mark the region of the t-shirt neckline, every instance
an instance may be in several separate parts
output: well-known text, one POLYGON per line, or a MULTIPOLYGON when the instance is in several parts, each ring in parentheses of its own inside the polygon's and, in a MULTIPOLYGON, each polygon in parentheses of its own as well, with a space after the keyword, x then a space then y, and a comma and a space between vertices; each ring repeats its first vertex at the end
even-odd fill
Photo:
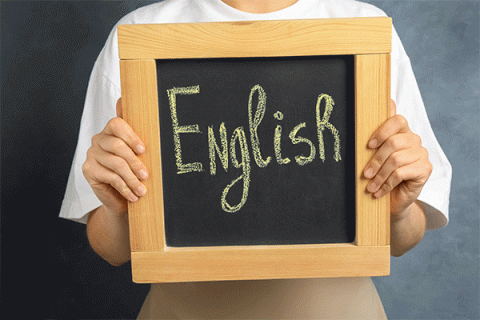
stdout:
POLYGON ((221 16, 226 19, 231 20, 261 20, 284 19, 290 19, 301 18, 304 14, 308 5, 310 1, 304 0, 298 0, 297 2, 290 6, 280 10, 268 13, 251 13, 242 11, 232 7, 220 0, 201 0, 197 3, 206 10, 206 12, 212 13, 212 11, 216 13, 215 16, 221 16))

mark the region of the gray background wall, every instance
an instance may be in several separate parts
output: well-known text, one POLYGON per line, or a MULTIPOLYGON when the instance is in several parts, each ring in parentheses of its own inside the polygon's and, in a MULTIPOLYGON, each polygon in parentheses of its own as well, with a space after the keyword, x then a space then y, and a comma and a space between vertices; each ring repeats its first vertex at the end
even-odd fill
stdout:
MULTIPOLYGON (((83 225, 57 218, 73 156, 88 78, 94 62, 115 22, 128 12, 152 2, 146 1, 1 1, 0 6, 1 138, 1 220, 2 288, 1 293, 2 313, 14 312, 27 318, 135 318, 149 286, 131 284, 129 263, 118 268, 111 267, 92 252, 88 245, 83 225)), ((365 1, 381 8, 391 17, 412 63, 433 128, 442 147, 453 165, 453 175, 449 225, 443 229, 427 233, 422 243, 401 258, 392 258, 391 276, 374 279, 389 319, 479 319, 479 154, 479 92, 479 1, 365 1)))
POLYGON ((427 233, 423 241, 409 253, 400 258, 392 258, 392 276, 374 280, 389 318, 429 318, 479 319, 479 186, 479 113, 480 109, 479 46, 479 2, 455 1, 368 1, 382 9, 390 16, 410 58, 433 129, 453 167, 453 178, 450 202, 450 222, 446 228, 427 233))

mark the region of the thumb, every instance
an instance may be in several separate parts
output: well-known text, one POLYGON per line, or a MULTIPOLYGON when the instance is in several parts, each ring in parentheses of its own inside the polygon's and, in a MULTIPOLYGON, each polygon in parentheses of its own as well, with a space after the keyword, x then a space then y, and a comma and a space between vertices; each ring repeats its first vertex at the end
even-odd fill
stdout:
POLYGON ((122 100, 120 97, 117 101, 116 106, 116 111, 117 117, 123 118, 122 104, 122 100))
POLYGON ((395 101, 392 99, 391 98, 390 111, 390 116, 392 116, 396 115, 397 112, 396 105, 395 101))

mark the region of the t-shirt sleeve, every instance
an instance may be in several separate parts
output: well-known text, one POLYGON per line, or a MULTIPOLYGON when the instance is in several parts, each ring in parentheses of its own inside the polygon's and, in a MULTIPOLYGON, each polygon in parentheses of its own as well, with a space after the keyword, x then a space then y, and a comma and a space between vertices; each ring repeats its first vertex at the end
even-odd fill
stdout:
POLYGON ((83 175, 82 166, 86 159, 87 151, 91 145, 91 140, 94 135, 101 132, 110 119, 116 117, 116 102, 121 96, 119 81, 118 51, 114 39, 116 39, 116 29, 114 29, 102 51, 96 61, 89 82, 81 122, 77 146, 69 176, 66 189, 59 216, 64 218, 83 223, 87 221, 89 212, 101 205, 101 204, 83 175))
POLYGON ((428 151, 429 155, 429 159, 433 166, 433 171, 431 175, 418 198, 423 204, 425 209, 427 221, 427 230, 432 230, 443 227, 448 223, 449 215, 449 200, 452 169, 448 160, 437 140, 431 127, 415 76, 412 68, 410 60, 406 54, 394 28, 392 42, 392 86, 391 97, 396 102, 397 108, 397 113, 403 115, 407 120, 412 131, 420 136, 422 140, 422 144, 428 151))

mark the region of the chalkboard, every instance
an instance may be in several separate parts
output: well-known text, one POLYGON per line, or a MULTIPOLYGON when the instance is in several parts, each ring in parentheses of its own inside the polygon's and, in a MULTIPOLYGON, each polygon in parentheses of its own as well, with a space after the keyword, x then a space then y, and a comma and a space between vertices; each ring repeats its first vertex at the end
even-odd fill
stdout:
POLYGON ((128 210, 133 281, 141 283, 327 277, 357 277, 388 275, 390 269, 389 196, 376 199, 365 191, 368 181, 361 173, 375 151, 366 147, 370 136, 388 118, 390 101, 390 60, 392 27, 390 18, 355 18, 351 19, 333 19, 138 25, 120 25, 118 31, 123 117, 148 147, 140 158, 149 170, 149 177, 145 182, 148 193, 138 201, 130 204, 128 210))
POLYGON ((166 244, 173 247, 238 245, 259 245, 337 243, 353 242, 355 235, 355 209, 354 88, 353 55, 342 56, 224 59, 191 59, 157 60, 157 67, 164 201, 166 244), (232 155, 232 142, 236 149, 232 155))

